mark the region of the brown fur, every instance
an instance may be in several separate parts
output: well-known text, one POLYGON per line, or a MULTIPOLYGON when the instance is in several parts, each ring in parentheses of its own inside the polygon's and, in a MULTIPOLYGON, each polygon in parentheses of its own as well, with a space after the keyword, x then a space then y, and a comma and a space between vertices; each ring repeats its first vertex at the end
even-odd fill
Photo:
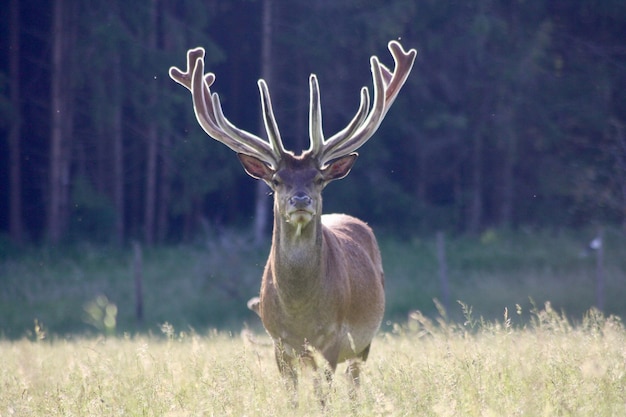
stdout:
MULTIPOLYGON (((358 362, 366 359, 372 340, 379 328, 384 314, 384 278, 380 253, 374 234, 369 226, 356 218, 342 214, 322 215, 322 190, 328 182, 346 176, 356 157, 352 155, 333 161, 324 171, 316 168, 317 161, 305 155, 299 158, 289 156, 276 172, 253 158, 240 155, 243 164, 249 174, 267 182, 274 190, 274 226, 271 251, 263 275, 259 303, 254 305, 266 329, 275 341, 277 361, 282 374, 295 379, 297 359, 310 356, 312 350, 321 354, 326 361, 330 370, 334 371, 338 363, 349 360, 349 373, 357 380, 359 371, 358 362), (297 235, 297 225, 289 221, 290 200, 295 194, 311 197, 310 209, 315 213, 297 235)), ((308 360, 315 368, 323 364, 308 360)))
POLYGON ((370 228, 358 219, 349 216, 333 214, 319 218, 307 227, 315 230, 310 241, 297 243, 296 251, 305 250, 308 256, 295 259, 292 264, 281 265, 280 251, 287 250, 275 233, 271 252, 264 272, 260 296, 259 313, 265 327, 276 341, 293 349, 294 353, 304 354, 306 348, 313 347, 323 355, 333 371, 339 362, 359 357, 369 346, 381 323, 384 311, 384 280, 381 259, 375 238, 370 228), (317 236, 321 233, 321 241, 317 236))

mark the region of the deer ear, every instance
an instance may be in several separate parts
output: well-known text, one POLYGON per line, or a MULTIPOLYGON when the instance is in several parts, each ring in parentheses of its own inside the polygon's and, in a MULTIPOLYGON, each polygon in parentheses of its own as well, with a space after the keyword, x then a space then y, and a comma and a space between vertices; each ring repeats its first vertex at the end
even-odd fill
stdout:
POLYGON ((237 155, 245 170, 248 174, 254 178, 263 180, 270 181, 274 174, 274 170, 265 163, 259 159, 255 157, 240 153, 237 154, 237 155))
POLYGON ((359 155, 355 152, 347 155, 336 159, 332 161, 321 171, 325 181, 330 181, 339 179, 343 178, 348 175, 358 156, 359 155))

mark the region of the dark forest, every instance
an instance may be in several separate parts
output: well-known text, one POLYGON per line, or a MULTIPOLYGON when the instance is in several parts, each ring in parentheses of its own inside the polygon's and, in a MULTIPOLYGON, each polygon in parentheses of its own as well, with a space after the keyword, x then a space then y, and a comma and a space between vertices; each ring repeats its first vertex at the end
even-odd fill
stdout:
POLYGON ((394 235, 408 236, 442 230, 454 233, 477 233, 489 228, 574 228, 602 225, 624 226, 626 219, 626 4, 622 0, 473 1, 393 0, 386 1, 170 0, 133 1, 11 0, 0 13, 0 234, 16 243, 61 242, 79 239, 120 245, 134 238, 149 245, 189 240, 206 225, 252 229, 257 198, 271 204, 268 190, 258 190, 230 150, 205 135, 195 121, 189 94, 168 77, 169 66, 184 66, 187 49, 202 45, 207 51, 207 70, 216 73, 214 88, 220 95, 227 118, 244 129, 263 135, 256 80, 266 78, 285 145, 297 153, 308 144, 308 75, 314 72, 320 81, 325 132, 335 132, 345 126, 358 107, 360 87, 372 88, 368 57, 376 55, 389 66, 388 40, 396 39, 419 52, 413 72, 375 137, 365 145, 349 179, 332 184, 325 193, 325 212, 346 211, 394 235))

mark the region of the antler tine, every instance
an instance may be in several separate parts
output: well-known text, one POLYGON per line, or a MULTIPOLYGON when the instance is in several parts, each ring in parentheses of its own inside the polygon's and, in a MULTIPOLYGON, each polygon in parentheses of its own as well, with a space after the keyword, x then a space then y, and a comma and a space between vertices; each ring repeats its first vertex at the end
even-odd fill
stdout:
MULTIPOLYGON (((257 136, 238 128, 228 121, 224 115, 219 98, 218 93, 211 93, 210 87, 215 80, 215 75, 211 73, 204 74, 204 48, 196 48, 188 51, 187 56, 187 70, 184 72, 175 67, 170 67, 169 74, 171 78, 191 91, 194 110, 197 120, 205 132, 214 139, 226 145, 233 151, 256 157, 276 169, 281 156, 281 147, 274 147, 272 142, 269 143, 257 136)), ((273 136, 268 129, 268 136, 273 136)))
POLYGON ((313 152, 313 155, 318 155, 322 149, 324 144, 324 138, 322 126, 322 119, 320 99, 318 80, 315 74, 311 74, 310 79, 310 104, 309 127, 310 145, 309 152, 313 152))
POLYGON ((384 76, 386 83, 386 104, 387 110, 390 108, 409 75, 418 52, 414 49, 411 49, 407 52, 405 52, 401 44, 395 40, 388 43, 388 47, 393 57, 395 65, 393 74, 385 65, 380 65, 384 72, 384 76))
POLYGON ((283 156, 286 152, 283 145, 280 134, 274 114, 268 87, 266 82, 261 78, 258 82, 261 97, 262 111, 264 123, 270 144, 275 153, 283 156))
MULTIPOLYGON (((310 78, 310 109, 309 132, 311 145, 307 152, 317 156, 320 155, 323 148, 327 142, 324 139, 322 124, 321 106, 320 102, 318 81, 316 76, 313 73, 310 78)), ((340 141, 352 135, 363 122, 367 116, 367 113, 370 103, 369 93, 366 87, 362 87, 361 93, 359 109, 351 121, 346 127, 331 138, 336 141, 340 141)))
POLYGON ((277 168, 280 158, 279 153, 274 151, 271 144, 257 136, 236 127, 224 116, 218 93, 212 93, 211 97, 212 105, 216 122, 221 132, 225 134, 226 140, 214 138, 228 146, 236 152, 256 157, 262 160, 273 168, 277 168))
POLYGON ((187 55, 187 68, 185 72, 174 66, 170 67, 169 72, 170 77, 175 81, 185 87, 191 91, 192 74, 198 59, 204 59, 205 51, 202 47, 192 49, 188 50, 187 55))
POLYGON ((335 135, 329 139, 325 145, 320 158, 320 164, 323 166, 328 162, 336 158, 347 154, 357 149, 365 143, 373 134, 377 129, 382 121, 385 111, 385 102, 384 85, 379 60, 375 56, 371 58, 371 68, 374 84, 374 101, 371 109, 367 117, 357 128, 351 135, 335 135))
POLYGON ((412 68, 417 52, 411 48, 407 53, 397 41, 391 41, 388 46, 395 63, 395 67, 393 72, 380 63, 377 57, 373 56, 370 61, 374 87, 374 103, 366 119, 362 113, 361 115, 364 97, 368 97, 367 89, 362 90, 361 101, 361 106, 357 115, 344 129, 325 141, 319 154, 318 159, 321 166, 334 159, 355 151, 361 146, 375 133, 408 76, 412 68))

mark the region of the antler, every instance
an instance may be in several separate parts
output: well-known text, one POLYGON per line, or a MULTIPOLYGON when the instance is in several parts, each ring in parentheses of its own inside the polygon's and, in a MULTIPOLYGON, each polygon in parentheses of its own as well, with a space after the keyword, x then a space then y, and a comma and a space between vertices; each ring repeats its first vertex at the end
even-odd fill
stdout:
POLYGON ((337 158, 353 152, 363 145, 376 131, 406 80, 412 68, 417 53, 415 49, 410 49, 407 53, 397 41, 390 41, 388 47, 396 64, 393 72, 380 63, 377 57, 373 56, 370 60, 374 87, 374 102, 372 108, 368 111, 370 103, 369 93, 366 87, 361 88, 361 99, 359 108, 355 116, 346 127, 327 140, 323 137, 321 110, 317 77, 313 73, 310 78, 310 120, 309 127, 311 144, 308 151, 317 159, 320 167, 337 158))
POLYGON ((214 139, 226 145, 235 152, 256 157, 276 170, 280 161, 285 152, 274 115, 267 85, 263 79, 258 81, 261 98, 264 124, 269 138, 269 142, 244 130, 238 128, 226 119, 223 113, 218 93, 211 93, 210 88, 215 80, 215 75, 211 73, 204 74, 204 49, 200 47, 187 51, 187 68, 185 73, 176 67, 170 67, 169 74, 171 78, 191 91, 194 109, 197 120, 205 132, 214 139))
MULTIPOLYGON (((320 169, 332 160, 353 152, 363 145, 376 131, 411 71, 417 52, 411 48, 407 53, 397 41, 391 41, 388 46, 396 65, 393 72, 379 62, 375 55, 370 59, 374 88, 373 106, 369 110, 370 104, 369 90, 365 87, 361 89, 359 109, 354 117, 346 127, 328 139, 324 139, 318 81, 313 73, 310 78, 310 120, 309 129, 311 145, 307 153, 317 159, 320 169)), ((224 116, 218 93, 212 93, 210 89, 215 80, 215 75, 211 73, 204 74, 204 58, 205 52, 203 48, 195 48, 187 52, 187 68, 185 72, 175 67, 170 67, 169 74, 171 78, 191 91, 195 115, 200 125, 208 135, 226 145, 234 151, 256 157, 276 170, 286 152, 283 145, 273 111, 267 84, 262 79, 258 81, 262 106, 263 118, 269 142, 235 126, 224 116)))

